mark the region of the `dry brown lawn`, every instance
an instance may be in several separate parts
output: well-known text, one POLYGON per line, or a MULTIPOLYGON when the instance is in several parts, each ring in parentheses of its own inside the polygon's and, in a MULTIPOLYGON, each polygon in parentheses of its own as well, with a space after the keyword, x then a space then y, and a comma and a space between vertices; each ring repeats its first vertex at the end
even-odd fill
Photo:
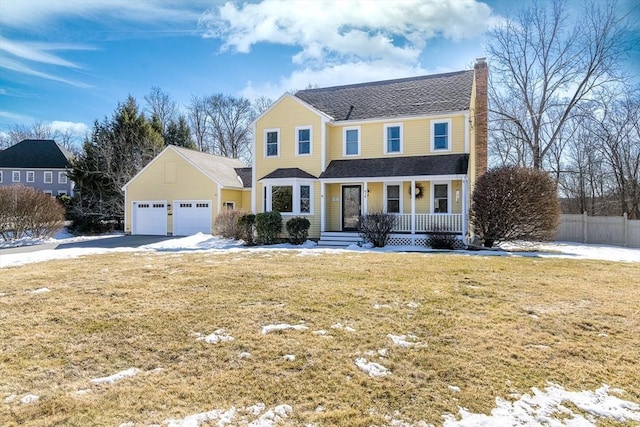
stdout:
POLYGON ((573 391, 594 390, 604 384, 627 391, 622 398, 640 403, 640 264, 553 259, 484 257, 437 254, 399 254, 248 251, 186 254, 138 253, 113 254, 39 263, 0 270, 0 425, 119 425, 126 422, 147 425, 219 408, 246 407, 262 401, 269 409, 279 404, 292 405, 293 413, 283 425, 353 426, 388 425, 390 417, 412 423, 422 420, 440 426, 443 414, 457 414, 460 406, 477 413, 489 413, 498 397, 507 398, 555 383, 573 391), (389 368, 392 374, 374 379, 358 368, 354 361, 361 357, 389 368), (109 384, 96 385, 90 381, 131 368, 140 369, 140 374, 109 384), (215 344, 196 339, 222 328, 235 340, 215 344), (262 326, 282 323, 308 326, 308 330, 289 330, 262 334, 262 326), (409 348, 394 345, 388 335, 414 335, 421 345, 409 348), (30 393, 41 397, 35 403, 21 404, 19 399, 30 393), (356 330, 332 328, 337 322, 356 330), (30 293, 45 286, 50 292, 30 293), (284 360, 284 355, 295 355, 295 361, 284 360))

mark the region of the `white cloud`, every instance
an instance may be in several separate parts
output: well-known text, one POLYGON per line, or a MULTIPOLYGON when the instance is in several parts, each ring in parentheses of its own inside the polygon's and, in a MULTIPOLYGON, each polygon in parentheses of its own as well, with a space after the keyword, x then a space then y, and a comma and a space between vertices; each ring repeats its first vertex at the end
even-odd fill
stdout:
POLYGON ((89 131, 89 127, 85 123, 64 121, 52 121, 49 125, 53 132, 68 133, 75 136, 84 137, 89 131))
POLYGON ((21 62, 2 55, 0 58, 0 68, 11 70, 23 74, 30 75, 50 80, 68 84, 76 87, 87 88, 91 87, 90 85, 56 76, 52 74, 39 71, 21 62))
POLYGON ((282 76, 278 82, 249 82, 241 94, 250 98, 261 96, 277 98, 285 91, 306 88, 309 84, 327 86, 410 76, 427 73, 419 60, 425 48, 432 39, 444 39, 456 41, 478 37, 495 21, 488 6, 475 0, 442 1, 438 0, 421 0, 337 1, 333 0, 299 1, 264 0, 256 3, 237 4, 229 2, 204 14, 200 21, 206 37, 220 39, 223 43, 221 50, 248 53, 259 44, 268 43, 296 47, 300 49, 290 58, 295 70, 288 76, 282 76))

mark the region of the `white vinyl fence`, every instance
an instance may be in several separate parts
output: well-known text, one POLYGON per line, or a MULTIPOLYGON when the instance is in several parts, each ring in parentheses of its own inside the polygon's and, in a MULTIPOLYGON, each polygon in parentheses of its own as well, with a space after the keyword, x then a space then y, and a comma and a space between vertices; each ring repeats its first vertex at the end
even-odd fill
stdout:
POLYGON ((640 220, 628 220, 626 214, 622 217, 588 216, 587 213, 574 215, 565 214, 561 215, 561 221, 556 240, 563 241, 602 244, 629 247, 640 248, 640 220))

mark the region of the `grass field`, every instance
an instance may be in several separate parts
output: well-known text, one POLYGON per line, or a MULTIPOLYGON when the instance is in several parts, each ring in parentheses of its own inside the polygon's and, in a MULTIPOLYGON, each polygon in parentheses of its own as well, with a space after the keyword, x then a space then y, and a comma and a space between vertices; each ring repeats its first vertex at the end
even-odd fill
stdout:
MULTIPOLYGON (((166 254, 134 253, 102 255, 0 269, 0 425, 163 425, 190 415, 220 409, 236 408, 234 425, 249 424, 252 414, 286 404, 293 409, 278 425, 353 426, 442 424, 445 413, 457 415, 461 406, 471 412, 488 414, 496 405, 496 397, 511 400, 551 382, 572 391, 595 390, 605 384, 625 392, 611 392, 628 401, 640 403, 640 264, 554 259, 483 257, 437 254, 266 252, 166 254), (136 374, 116 381, 95 381, 132 368, 136 374), (387 375, 371 376, 366 370, 376 362, 388 370, 387 375), (299 329, 269 330, 272 325, 290 325, 299 329), (40 398, 27 404, 29 394, 40 398)), ((599 419, 600 425, 621 425, 612 419, 599 419)), ((207 425, 228 425, 216 420, 207 425)))

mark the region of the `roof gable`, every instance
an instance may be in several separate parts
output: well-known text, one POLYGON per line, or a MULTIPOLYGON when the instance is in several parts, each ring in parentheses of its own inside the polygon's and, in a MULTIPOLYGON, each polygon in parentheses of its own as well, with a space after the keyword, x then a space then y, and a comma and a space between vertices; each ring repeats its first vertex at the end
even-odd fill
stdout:
POLYGON ((53 140, 42 140, 26 139, 0 152, 0 167, 11 168, 27 168, 50 169, 63 169, 71 167, 72 154, 68 151, 60 146, 53 140))
MULTIPOLYGON (((177 146, 169 145, 148 164, 131 179, 123 188, 126 189, 129 185, 133 181, 167 152, 170 150, 176 153, 214 182, 224 188, 228 188, 241 189, 246 188, 246 184, 241 178, 240 173, 236 170, 243 169, 247 169, 244 164, 240 160, 214 155, 177 146)), ((249 186, 251 185, 251 181, 249 181, 249 186)))
POLYGON ((361 120, 378 118, 407 116, 469 110, 474 74, 473 69, 455 72, 391 80, 315 89, 300 90, 294 95, 337 121, 346 120, 361 120))

